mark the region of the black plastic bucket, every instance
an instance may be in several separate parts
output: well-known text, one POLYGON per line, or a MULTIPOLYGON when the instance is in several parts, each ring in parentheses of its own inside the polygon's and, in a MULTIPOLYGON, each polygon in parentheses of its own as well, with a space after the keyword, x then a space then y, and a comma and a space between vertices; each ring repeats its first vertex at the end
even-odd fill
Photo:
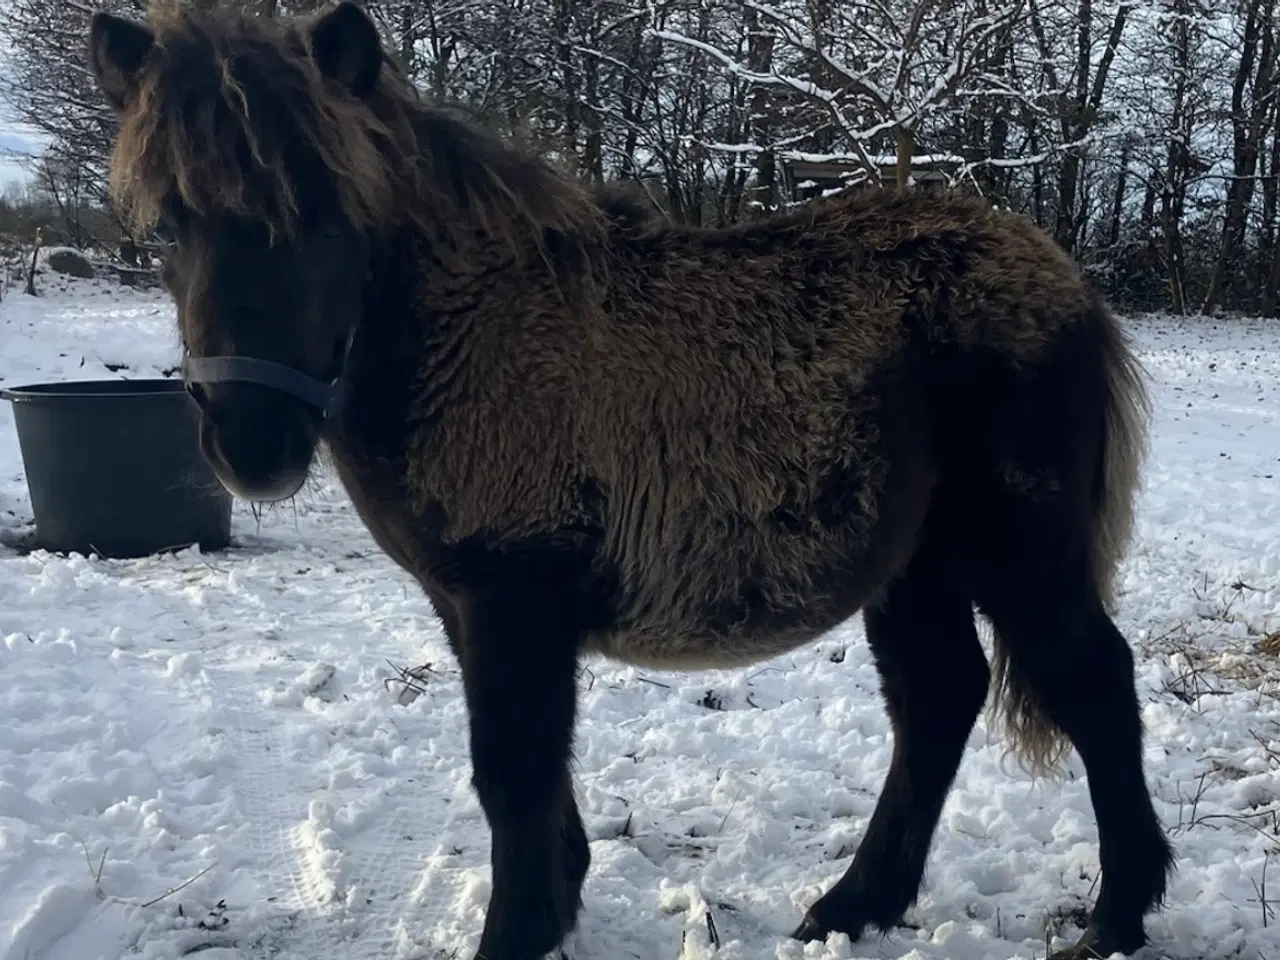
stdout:
POLYGON ((198 409, 178 379, 52 382, 0 389, 0 398, 11 401, 34 515, 38 545, 48 550, 116 558, 136 557, 197 544, 204 550, 218 550, 229 545, 232 497, 220 484, 198 447, 198 409))

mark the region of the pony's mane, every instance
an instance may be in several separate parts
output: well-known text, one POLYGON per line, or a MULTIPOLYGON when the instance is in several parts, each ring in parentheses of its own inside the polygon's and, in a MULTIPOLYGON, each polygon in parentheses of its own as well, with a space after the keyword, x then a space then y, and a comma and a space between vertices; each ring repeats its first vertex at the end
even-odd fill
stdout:
POLYGON ((387 55, 373 94, 360 100, 323 76, 309 52, 307 19, 287 23, 235 13, 194 9, 175 0, 156 0, 147 13, 157 44, 139 74, 137 94, 123 111, 109 169, 112 191, 132 226, 142 233, 154 227, 171 195, 198 214, 225 213, 265 223, 274 235, 289 235, 314 204, 338 204, 355 227, 380 235, 410 221, 432 232, 461 220, 498 237, 540 243, 546 231, 570 233, 593 219, 596 210, 586 190, 448 108, 426 104, 387 55))

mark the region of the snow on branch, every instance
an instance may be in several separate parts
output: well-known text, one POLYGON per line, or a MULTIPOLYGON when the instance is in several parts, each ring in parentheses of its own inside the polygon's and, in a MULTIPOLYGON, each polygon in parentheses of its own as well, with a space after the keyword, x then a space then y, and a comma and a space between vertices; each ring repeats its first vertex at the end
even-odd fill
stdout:
MULTIPOLYGON (((846 155, 853 155, 870 176, 879 177, 879 168, 870 152, 892 146, 903 169, 910 166, 915 147, 933 120, 955 109, 960 99, 983 95, 1027 102, 1032 109, 1040 109, 1010 78, 1006 69, 1014 31, 1026 13, 1024 0, 844 0, 837 4, 740 0, 725 16, 754 22, 777 43, 767 68, 747 62, 742 51, 668 27, 648 29, 648 36, 696 51, 734 78, 769 91, 787 104, 806 103, 818 109, 839 139, 846 155)), ((743 36, 743 26, 721 32, 728 38, 743 36)))

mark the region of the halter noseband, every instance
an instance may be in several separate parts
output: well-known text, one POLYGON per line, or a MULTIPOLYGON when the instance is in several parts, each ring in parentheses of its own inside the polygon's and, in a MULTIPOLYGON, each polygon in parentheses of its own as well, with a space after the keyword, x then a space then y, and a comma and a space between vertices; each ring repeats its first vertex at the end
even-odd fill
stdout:
POLYGON ((336 414, 342 399, 342 377, 355 333, 354 328, 347 340, 338 374, 328 382, 303 373, 297 369, 278 362, 244 356, 219 356, 199 357, 183 356, 183 378, 186 385, 236 382, 256 384, 285 393, 317 409, 324 420, 336 414))

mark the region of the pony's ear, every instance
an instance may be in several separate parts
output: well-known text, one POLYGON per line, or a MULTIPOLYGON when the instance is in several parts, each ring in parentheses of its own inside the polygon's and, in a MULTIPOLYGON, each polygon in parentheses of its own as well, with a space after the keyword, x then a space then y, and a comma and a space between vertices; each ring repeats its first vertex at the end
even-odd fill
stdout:
POLYGON ((310 27, 310 40, 314 58, 322 73, 348 89, 353 96, 364 98, 373 92, 383 60, 381 42, 376 26, 363 11, 350 0, 343 1, 314 20, 310 27))
POLYGON ((155 38, 151 31, 144 26, 104 12, 98 12, 92 17, 89 34, 89 52, 92 69, 104 94, 115 109, 120 110, 129 102, 137 88, 137 74, 145 58, 154 45, 155 38))

